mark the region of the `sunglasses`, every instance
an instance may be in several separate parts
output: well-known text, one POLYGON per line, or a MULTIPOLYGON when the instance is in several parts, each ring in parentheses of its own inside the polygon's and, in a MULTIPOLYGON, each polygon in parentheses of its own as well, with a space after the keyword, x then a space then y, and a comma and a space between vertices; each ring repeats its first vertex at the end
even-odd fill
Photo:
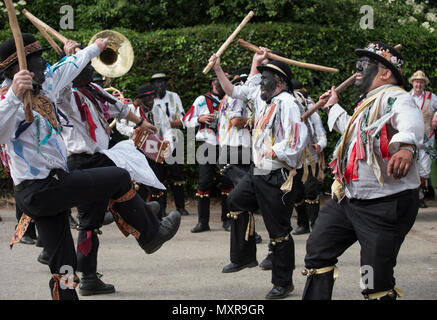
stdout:
POLYGON ((379 65, 379 63, 371 61, 365 60, 359 60, 361 61, 357 61, 356 65, 356 69, 363 69, 367 68, 370 64, 375 65, 379 65))

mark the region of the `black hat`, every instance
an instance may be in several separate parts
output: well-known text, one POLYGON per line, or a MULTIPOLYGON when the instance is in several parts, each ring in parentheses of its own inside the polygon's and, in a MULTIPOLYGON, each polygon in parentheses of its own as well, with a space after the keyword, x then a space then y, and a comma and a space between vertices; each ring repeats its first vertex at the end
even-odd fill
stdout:
POLYGON ((150 84, 144 84, 146 85, 142 85, 137 88, 137 94, 135 98, 140 98, 146 96, 151 95, 155 93, 155 91, 154 87, 150 84))
POLYGON ((245 82, 247 79, 250 73, 250 68, 249 68, 246 67, 235 70, 232 74, 231 79, 231 83, 234 84, 238 82, 245 82))
POLYGON ((298 80, 292 80, 291 83, 292 81, 293 89, 296 90, 301 89, 303 88, 303 84, 298 80))
POLYGON ((150 81, 152 81, 160 79, 168 80, 169 79, 163 71, 155 71, 152 75, 150 81))
POLYGON ((293 85, 291 81, 292 77, 292 75, 290 67, 285 63, 281 61, 275 60, 270 60, 266 65, 262 65, 257 67, 258 71, 262 73, 264 71, 270 71, 276 74, 285 80, 287 84, 290 91, 293 90, 293 85))
POLYGON ((391 70, 398 81, 398 85, 402 85, 404 81, 402 75, 402 70, 404 62, 401 54, 394 48, 384 43, 377 41, 369 44, 366 48, 362 49, 356 49, 355 52, 358 57, 366 56, 384 64, 388 68, 391 70))
MULTIPOLYGON (((12 37, 3 42, 0 46, 0 71, 4 71, 6 70, 18 62, 18 56, 16 52, 16 48, 14 38, 12 37)), ((36 38, 32 34, 26 33, 22 34, 25 53, 26 57, 32 54, 40 53, 49 49, 50 48, 42 48, 36 38)))

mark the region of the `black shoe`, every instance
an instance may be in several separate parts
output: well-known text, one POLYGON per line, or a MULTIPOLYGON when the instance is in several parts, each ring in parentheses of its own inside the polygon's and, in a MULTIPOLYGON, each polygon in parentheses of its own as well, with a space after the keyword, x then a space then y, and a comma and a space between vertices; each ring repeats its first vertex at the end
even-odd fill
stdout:
POLYGON ((294 289, 294 287, 292 283, 290 286, 284 287, 278 286, 274 286, 266 296, 265 298, 268 299, 281 299, 287 297, 294 289))
POLYGON ((239 271, 246 268, 250 268, 258 266, 258 261, 254 261, 244 264, 240 264, 232 263, 232 262, 224 267, 223 266, 222 273, 230 273, 239 271))
POLYGON ((181 219, 181 215, 178 211, 174 210, 169 213, 160 223, 159 229, 156 235, 152 239, 152 240, 141 246, 147 254, 151 254, 158 250, 165 242, 169 240, 175 235, 179 228, 181 219))
POLYGON ((195 227, 191 229, 191 232, 194 233, 199 233, 205 231, 209 231, 210 229, 209 225, 204 225, 200 223, 197 223, 195 227))
POLYGON ((154 213, 152 214, 154 214, 159 217, 160 209, 160 205, 158 201, 151 201, 144 204, 154 213))
POLYGON ((419 199, 419 208, 426 208, 428 207, 425 202, 424 199, 419 199))
POLYGON ((31 245, 33 245, 37 242, 30 237, 31 236, 25 235, 20 239, 20 243, 31 245))
POLYGON ((266 257, 259 265, 260 268, 264 270, 271 270, 272 268, 272 261, 271 259, 272 255, 270 252, 266 257))
POLYGON ((104 216, 103 223, 101 224, 106 225, 108 225, 115 221, 114 220, 112 213, 108 211, 106 211, 104 216))
POLYGON ((189 214, 189 212, 184 208, 179 208, 177 209, 182 216, 188 216, 189 214))
POLYGON ((70 213, 69 217, 69 221, 70 227, 72 229, 77 229, 78 227, 78 223, 72 215, 70 213))
POLYGON ((100 278, 97 274, 91 274, 89 275, 83 275, 79 285, 79 294, 83 296, 87 296, 99 294, 107 294, 114 293, 115 289, 114 285, 110 284, 105 284, 100 278))
POLYGON ((302 226, 298 226, 298 228, 291 234, 296 235, 300 235, 310 233, 310 229, 307 227, 302 226))
POLYGON ((48 254, 45 250, 44 248, 39 255, 37 259, 37 261, 41 263, 42 264, 48 265, 49 263, 49 258, 48 254))
POLYGON ((230 232, 231 230, 231 221, 229 220, 225 220, 227 221, 224 221, 222 225, 224 230, 230 232))
POLYGON ((258 234, 255 232, 255 240, 256 244, 258 244, 262 242, 262 237, 258 234))

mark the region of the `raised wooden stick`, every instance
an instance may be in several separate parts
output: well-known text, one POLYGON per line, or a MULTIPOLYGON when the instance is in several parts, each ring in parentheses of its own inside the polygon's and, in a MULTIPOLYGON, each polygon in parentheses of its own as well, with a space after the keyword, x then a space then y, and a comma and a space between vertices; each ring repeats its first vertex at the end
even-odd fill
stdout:
MULTIPOLYGON (((255 12, 251 11, 249 13, 243 20, 240 24, 222 45, 216 53, 216 57, 220 57, 237 35, 253 16, 255 12)), ((207 74, 213 66, 215 62, 216 61, 210 61, 203 71, 203 74, 207 74)))
MULTIPOLYGON (((329 96, 324 99, 319 101, 312 107, 301 116, 302 120, 303 121, 304 121, 309 118, 312 114, 325 105, 329 98, 329 96)), ((338 94, 344 90, 355 82, 356 74, 354 74, 346 80, 336 88, 335 89, 336 93, 338 94)))
MULTIPOLYGON (((50 34, 56 39, 61 42, 65 45, 66 43, 69 39, 64 36, 48 25, 36 17, 25 9, 22 10, 23 15, 27 17, 32 23, 43 35, 44 37, 44 31, 48 34, 50 34)), ((75 48, 76 53, 77 52, 81 50, 78 48, 75 48)), ((46 38, 49 42, 50 44, 50 41, 46 38)))
MULTIPOLYGON (((16 14, 15 8, 11 0, 4 0, 6 7, 8 12, 9 22, 14 38, 20 71, 27 70, 27 62, 22 35, 17 19, 16 14)), ((33 122, 34 120, 32 109, 32 90, 26 90, 24 94, 23 101, 24 105, 25 117, 26 122, 33 122)))
MULTIPOLYGON (((38 24, 33 20, 31 20, 29 19, 34 26, 36 27, 46 40, 52 47, 58 55, 62 52, 62 50, 58 45, 50 36, 45 29, 41 27, 42 26, 38 24)), ((24 8, 22 11, 22 12, 26 11, 27 12, 24 8)))
MULTIPOLYGON (((302 121, 304 121, 309 118, 312 114, 325 105, 329 98, 329 96, 322 100, 319 100, 312 108, 305 112, 302 116, 302 121)), ((357 74, 356 73, 350 77, 337 87, 335 90, 338 95, 340 93, 344 90, 350 86, 355 82, 355 79, 357 74)), ((402 49, 402 46, 403 45, 399 44, 394 47, 394 48, 399 51, 402 49)))
MULTIPOLYGON (((316 70, 327 72, 336 73, 338 72, 338 69, 318 65, 309 63, 305 63, 297 61, 282 57, 278 55, 272 53, 268 53, 267 57, 274 60, 278 60, 286 63, 290 65, 293 65, 299 67, 316 70)), ((260 48, 242 39, 238 39, 238 44, 243 47, 255 52, 261 54, 262 52, 260 48)))

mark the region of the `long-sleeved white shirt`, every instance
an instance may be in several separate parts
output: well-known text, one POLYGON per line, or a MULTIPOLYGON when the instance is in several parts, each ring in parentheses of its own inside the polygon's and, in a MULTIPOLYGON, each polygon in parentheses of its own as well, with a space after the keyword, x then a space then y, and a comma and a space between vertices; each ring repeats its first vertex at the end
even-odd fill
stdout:
MULTIPOLYGON (((67 153, 65 144, 59 132, 55 131, 45 118, 37 112, 33 111, 35 121, 17 137, 17 129, 25 122, 24 107, 22 99, 17 98, 11 87, 6 94, 0 98, 0 144, 5 144, 5 149, 11 160, 10 164, 11 176, 15 185, 25 180, 42 179, 46 178, 52 169, 61 169, 68 170, 66 161, 67 153)), ((93 58, 100 54, 100 48, 94 44, 75 54, 66 57, 56 64, 52 66, 42 86, 41 94, 54 102, 59 91, 70 83, 82 70, 89 62, 93 58)), ((7 79, 2 86, 12 86, 12 81, 7 79)))
MULTIPOLYGON (((200 127, 196 135, 196 141, 200 141, 208 143, 212 145, 217 145, 217 138, 215 130, 210 129, 208 125, 198 123, 198 118, 202 115, 210 114, 211 113, 207 105, 206 99, 204 95, 197 97, 189 111, 187 113, 184 120, 186 128, 194 128, 198 126, 200 127)), ((215 109, 218 109, 219 103, 212 102, 215 109)), ((219 101, 219 98, 213 94, 210 95, 219 101)))
POLYGON ((85 153, 91 155, 102 150, 108 149, 110 137, 108 128, 107 117, 122 119, 127 117, 130 110, 128 106, 115 98, 95 83, 91 84, 99 90, 97 91, 117 101, 113 104, 107 102, 103 103, 98 99, 96 99, 99 105, 100 110, 98 110, 94 103, 78 90, 74 88, 68 87, 58 96, 57 105, 68 118, 72 127, 64 127, 62 134, 66 144, 68 155, 85 153), (77 94, 83 107, 88 109, 90 113, 92 121, 96 125, 95 132, 96 141, 93 140, 89 131, 89 124, 87 120, 82 120, 80 111, 76 101, 75 94, 77 94))
MULTIPOLYGON (((403 90, 387 91, 381 101, 380 115, 381 119, 385 114, 388 118, 386 123, 389 141, 388 150, 392 155, 398 151, 401 143, 416 145, 416 151, 422 146, 424 134, 424 129, 422 115, 418 108, 415 106, 412 96, 403 90)), ((383 179, 383 186, 378 180, 371 165, 367 163, 368 157, 371 156, 367 151, 364 159, 358 161, 358 180, 351 180, 349 184, 345 184, 345 193, 348 198, 365 199, 371 199, 384 197, 401 192, 405 190, 417 188, 420 184, 420 180, 416 161, 413 162, 406 177, 396 180, 391 176, 387 176, 387 167, 389 159, 384 160, 381 155, 380 146, 380 140, 376 137, 372 146, 365 146, 365 148, 373 147, 373 153, 380 168, 381 175, 383 179)), ((351 117, 340 105, 336 104, 329 110, 328 125, 330 131, 335 130, 343 134, 351 117)), ((377 100, 368 107, 369 113, 363 111, 354 122, 357 129, 359 123, 363 121, 366 114, 370 114, 377 104, 377 100)), ((357 140, 357 134, 354 132, 350 144, 346 146, 345 153, 346 159, 348 159, 357 140)), ((372 90, 367 95, 367 99, 377 94, 382 90, 394 87, 393 85, 385 85, 372 90)))
POLYGON ((283 168, 281 161, 285 162, 289 167, 299 169, 302 165, 300 161, 302 153, 309 143, 307 127, 301 120, 301 111, 298 103, 294 97, 288 92, 283 92, 274 97, 268 105, 265 101, 261 99, 261 93, 259 84, 262 76, 258 74, 253 77, 249 78, 243 86, 235 86, 232 97, 246 101, 255 108, 255 123, 252 132, 252 158, 255 165, 258 169, 265 170, 273 170, 283 168), (277 156, 275 160, 262 157, 262 154, 269 149, 273 150, 277 156))
POLYGON ((251 134, 247 128, 243 128, 239 129, 231 124, 232 119, 239 117, 249 118, 251 117, 251 113, 242 100, 232 98, 226 95, 222 101, 219 109, 218 118, 218 139, 220 147, 226 146, 250 148, 251 144, 251 134))

